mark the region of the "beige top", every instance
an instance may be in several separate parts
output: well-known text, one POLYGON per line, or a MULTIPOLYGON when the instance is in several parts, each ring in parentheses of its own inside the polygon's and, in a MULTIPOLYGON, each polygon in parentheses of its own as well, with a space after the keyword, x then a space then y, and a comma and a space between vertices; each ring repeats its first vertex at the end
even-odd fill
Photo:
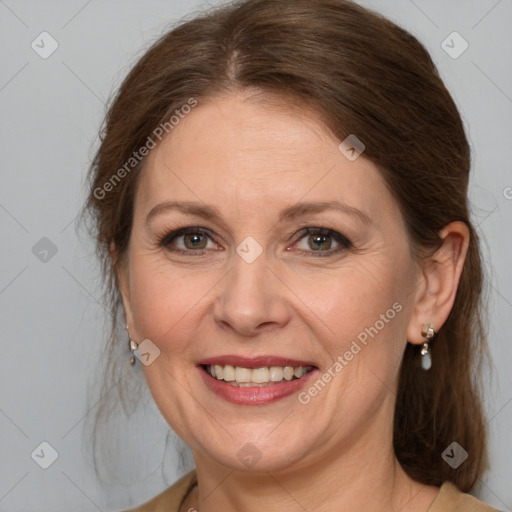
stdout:
MULTIPOLYGON (((449 482, 445 482, 441 487, 439 493, 432 503, 427 512, 500 512, 495 509, 483 503, 472 496, 462 492, 453 484, 449 482)), ((124 512, 179 512, 180 505, 190 491, 197 484, 196 472, 193 470, 185 475, 170 487, 153 499, 138 507, 124 512)))

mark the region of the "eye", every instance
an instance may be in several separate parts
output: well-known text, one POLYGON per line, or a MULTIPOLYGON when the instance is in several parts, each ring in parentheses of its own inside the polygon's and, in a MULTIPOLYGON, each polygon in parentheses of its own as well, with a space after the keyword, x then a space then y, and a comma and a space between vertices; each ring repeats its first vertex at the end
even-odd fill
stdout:
POLYGON ((163 236, 159 241, 159 245, 173 252, 190 254, 195 252, 195 255, 202 255, 206 250, 213 249, 218 249, 219 247, 213 240, 207 230, 196 227, 188 227, 173 231, 163 236), (212 245, 208 246, 209 240, 212 245))
MULTIPOLYGON (((310 227, 301 231, 301 236, 291 250, 298 253, 316 257, 326 257, 335 255, 354 246, 345 236, 335 231, 321 227, 310 227)), ((158 245, 172 252, 182 254, 197 256, 201 256, 210 250, 222 250, 219 245, 215 242, 208 230, 198 227, 185 227, 169 232, 159 238, 158 245)))
POLYGON ((339 233, 330 229, 313 227, 315 228, 306 228, 302 233, 302 235, 297 242, 305 241, 301 248, 297 249, 299 253, 308 253, 314 257, 325 257, 340 253, 345 250, 352 248, 353 244, 345 237, 339 233))

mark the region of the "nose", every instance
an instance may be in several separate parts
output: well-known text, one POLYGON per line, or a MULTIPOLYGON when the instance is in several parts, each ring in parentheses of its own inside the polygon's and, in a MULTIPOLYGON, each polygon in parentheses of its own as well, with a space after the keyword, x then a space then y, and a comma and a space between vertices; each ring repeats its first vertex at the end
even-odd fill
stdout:
POLYGON ((218 293, 214 303, 213 312, 215 321, 220 327, 234 331, 240 336, 253 337, 262 332, 266 332, 284 327, 290 321, 290 307, 286 300, 286 286, 277 277, 275 271, 271 269, 263 252, 254 262, 248 263, 237 254, 233 256, 233 268, 219 284, 218 293))

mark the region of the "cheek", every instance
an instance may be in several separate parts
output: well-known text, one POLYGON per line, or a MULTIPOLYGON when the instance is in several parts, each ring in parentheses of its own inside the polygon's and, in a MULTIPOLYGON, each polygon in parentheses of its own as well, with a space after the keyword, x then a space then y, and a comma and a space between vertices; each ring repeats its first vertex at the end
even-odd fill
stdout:
POLYGON ((178 278, 171 279, 168 274, 156 265, 152 265, 152 258, 136 255, 131 257, 130 274, 130 290, 135 327, 139 338, 148 338, 158 344, 165 332, 170 330, 189 309, 191 290, 178 278))
POLYGON ((200 321, 199 315, 204 314, 203 308, 207 305, 207 297, 210 292, 215 290, 215 284, 219 281, 219 276, 212 272, 183 270, 178 268, 173 268, 172 273, 161 255, 136 255, 131 259, 130 272, 130 289, 135 330, 139 339, 147 338, 154 342, 160 349, 163 355, 172 351, 173 355, 183 352, 189 345, 192 332, 199 327, 200 321))
MULTIPOLYGON (((324 334, 321 338, 331 361, 341 357, 347 362, 349 372, 344 372, 364 378, 367 373, 371 371, 387 382, 393 380, 399 367, 406 339, 407 309, 404 304, 406 295, 405 279, 399 276, 405 276, 406 272, 400 272, 398 268, 390 268, 390 261, 376 259, 372 262, 364 265, 360 264, 345 268, 343 272, 331 278, 323 293, 311 285, 308 294, 309 300, 308 305, 317 312, 322 322, 317 322, 324 334)), ((406 262, 397 260, 399 266, 403 269, 406 262)))

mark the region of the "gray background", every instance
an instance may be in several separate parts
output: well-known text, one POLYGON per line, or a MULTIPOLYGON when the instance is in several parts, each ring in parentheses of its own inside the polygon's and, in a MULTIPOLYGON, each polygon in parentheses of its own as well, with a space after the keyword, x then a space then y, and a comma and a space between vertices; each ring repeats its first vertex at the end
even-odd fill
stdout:
MULTIPOLYGON (((108 1, 91 0, 55 1, 0 0, 1 75, 0 82, 1 164, 0 211, 1 240, 0 263, 0 309, 2 348, 0 359, 0 511, 72 511, 117 510, 141 502, 161 491, 184 471, 171 442, 165 456, 164 478, 161 472, 165 425, 152 403, 120 438, 125 459, 115 478, 97 482, 83 442, 84 427, 96 404, 86 402, 87 382, 96 363, 104 331, 104 313, 92 243, 84 234, 76 234, 74 221, 84 198, 84 178, 105 110, 105 102, 143 50, 174 21, 206 4, 182 0, 108 1), (42 31, 48 31, 60 46, 48 59, 42 59, 30 46, 42 31), (58 452, 58 459, 46 470, 35 463, 30 454, 45 440, 58 452), (58 252, 45 254, 37 249, 43 236, 51 240, 58 252)), ((510 323, 512 312, 512 275, 510 271, 512 203, 511 145, 512 127, 512 0, 413 0, 369 0, 360 2, 381 12, 413 32, 429 49, 462 113, 472 143, 474 160, 471 193, 474 218, 485 240, 484 250, 490 271, 490 341, 495 370, 488 380, 486 400, 491 440, 491 468, 476 493, 483 499, 501 510, 512 510, 512 407, 510 323), (441 43, 455 30, 470 44, 456 60, 447 54, 441 43)), ((460 40, 449 44, 460 49, 460 40)))

